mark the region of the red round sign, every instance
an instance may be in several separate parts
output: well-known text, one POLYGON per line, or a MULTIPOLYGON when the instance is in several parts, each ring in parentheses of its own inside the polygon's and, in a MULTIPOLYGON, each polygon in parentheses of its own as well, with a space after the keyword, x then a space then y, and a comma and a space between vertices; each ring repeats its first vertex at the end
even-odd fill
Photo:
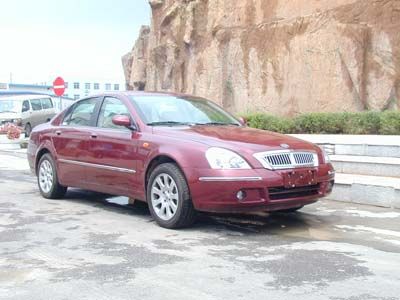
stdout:
POLYGON ((65 90, 65 83, 63 79, 64 78, 58 77, 54 80, 53 85, 53 90, 56 96, 62 96, 64 94, 65 90))

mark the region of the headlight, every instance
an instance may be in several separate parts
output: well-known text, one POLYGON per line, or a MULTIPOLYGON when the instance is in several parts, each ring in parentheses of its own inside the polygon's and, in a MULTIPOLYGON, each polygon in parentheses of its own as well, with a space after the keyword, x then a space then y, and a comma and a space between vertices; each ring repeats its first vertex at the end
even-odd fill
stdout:
POLYGON ((326 163, 330 163, 330 158, 328 154, 324 148, 323 146, 319 147, 321 148, 324 160, 325 165, 326 163))
POLYGON ((212 169, 252 169, 249 165, 242 157, 235 153, 229 150, 221 148, 209 148, 206 152, 206 157, 212 169))
POLYGON ((21 126, 22 124, 22 119, 20 118, 16 119, 11 120, 11 122, 18 126, 21 126))

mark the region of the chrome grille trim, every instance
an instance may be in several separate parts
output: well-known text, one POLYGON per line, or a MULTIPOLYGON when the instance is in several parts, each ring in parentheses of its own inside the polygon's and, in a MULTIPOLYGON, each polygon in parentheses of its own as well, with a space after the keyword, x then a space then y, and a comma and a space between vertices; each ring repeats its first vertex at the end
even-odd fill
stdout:
POLYGON ((319 165, 318 156, 316 152, 307 151, 289 150, 279 150, 275 151, 271 151, 256 153, 252 155, 262 164, 264 168, 272 170, 290 169, 294 168, 309 167, 316 167, 319 165))

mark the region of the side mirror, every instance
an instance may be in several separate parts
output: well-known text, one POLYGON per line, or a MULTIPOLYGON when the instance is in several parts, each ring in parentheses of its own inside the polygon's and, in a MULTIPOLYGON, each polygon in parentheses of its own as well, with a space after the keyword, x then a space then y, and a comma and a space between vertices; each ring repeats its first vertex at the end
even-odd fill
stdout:
POLYGON ((239 121, 242 126, 246 126, 247 124, 247 120, 243 117, 239 117, 239 121))
POLYGON ((130 117, 125 115, 115 115, 112 119, 112 123, 115 125, 125 127, 134 130, 136 130, 136 126, 132 123, 130 117))

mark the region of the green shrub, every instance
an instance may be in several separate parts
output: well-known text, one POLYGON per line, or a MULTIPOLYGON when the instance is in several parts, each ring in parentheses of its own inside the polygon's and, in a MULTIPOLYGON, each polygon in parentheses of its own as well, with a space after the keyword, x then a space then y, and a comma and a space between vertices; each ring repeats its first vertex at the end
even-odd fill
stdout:
POLYGON ((375 134, 400 135, 400 112, 396 111, 386 112, 382 112, 366 111, 368 112, 350 113, 310 113, 300 115, 294 118, 280 117, 262 113, 249 114, 245 116, 250 127, 284 133, 328 134, 375 134))
POLYGON ((364 112, 360 113, 354 113, 350 114, 346 121, 343 133, 348 134, 379 134, 380 125, 381 119, 381 114, 383 113, 377 112, 364 112))
POLYGON ((400 133, 400 112, 382 112, 380 120, 381 120, 380 129, 379 133, 381 134, 388 135, 399 135, 400 133))
POLYGON ((343 133, 344 129, 344 123, 345 125, 349 116, 345 113, 310 113, 296 117, 294 121, 295 122, 296 132, 303 133, 318 133, 329 134, 327 133, 336 134, 343 133))
POLYGON ((283 133, 292 133, 294 130, 294 122, 291 120, 286 118, 273 116, 268 114, 256 113, 258 114, 249 115, 245 117, 247 120, 250 127, 266 130, 283 133))

